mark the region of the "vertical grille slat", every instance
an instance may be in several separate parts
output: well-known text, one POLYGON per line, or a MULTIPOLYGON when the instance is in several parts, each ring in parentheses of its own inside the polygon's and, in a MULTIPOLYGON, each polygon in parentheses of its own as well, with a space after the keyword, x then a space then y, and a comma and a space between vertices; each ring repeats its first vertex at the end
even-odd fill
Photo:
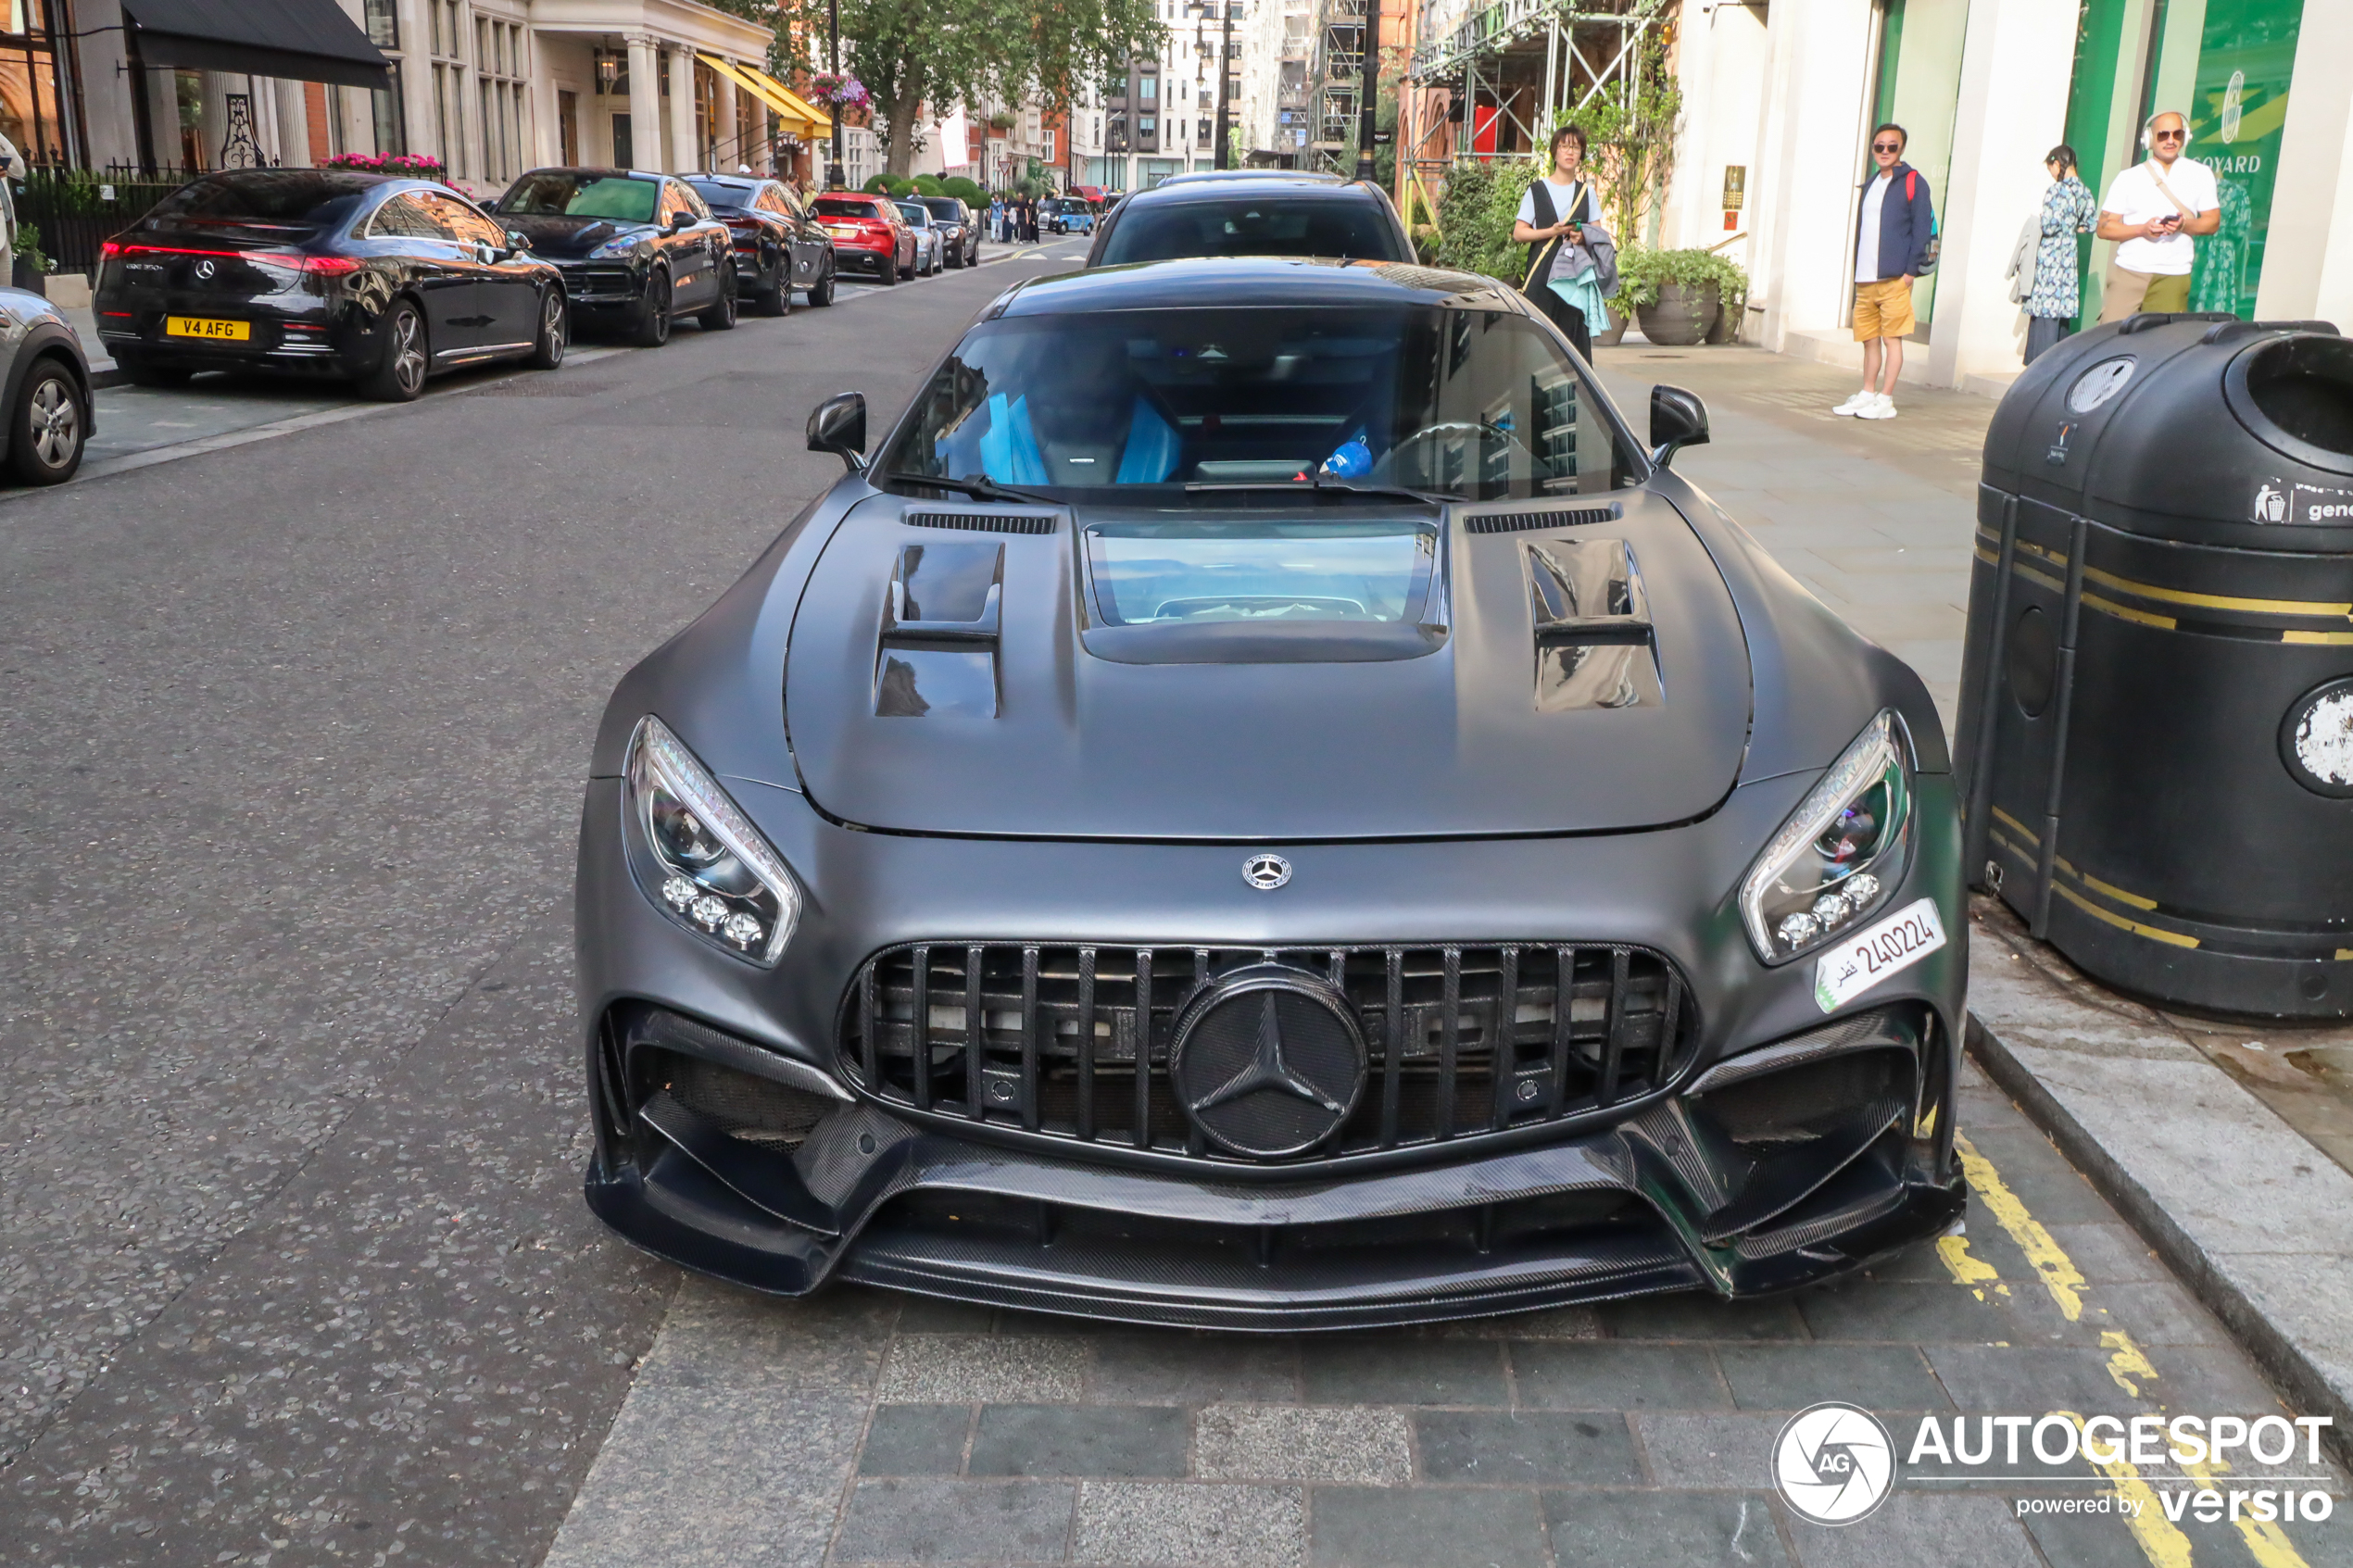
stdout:
POLYGON ((1443 950, 1443 982, 1434 1124, 1435 1137, 1441 1142, 1454 1136, 1458 1080, 1461 990, 1461 949, 1450 946, 1443 950))
POLYGON ((1097 956, 1094 947, 1080 948, 1078 970, 1076 1099, 1075 1117, 1076 1137, 1090 1142, 1096 1137, 1095 1092, 1096 1042, 1095 1030, 1096 1015, 1095 994, 1097 956))
POLYGON ((1239 1158, 1212 1148, 1175 1094, 1161 1022, 1239 969, 1275 962, 1344 997, 1366 1047, 1366 1082, 1345 1123, 1318 1148, 1279 1163, 1310 1165, 1337 1157, 1483 1140, 1559 1123, 1579 1125, 1623 1115, 1680 1078, 1699 1044, 1698 1014, 1674 965, 1652 949, 1611 943, 1508 942, 1361 946, 1146 947, 965 938, 906 944, 871 958, 840 998, 838 1061, 845 1074, 883 1103, 1022 1136, 1112 1145, 1208 1163, 1237 1163, 1239 1158))
POLYGON ((1391 947, 1385 951, 1384 1041, 1379 1144, 1382 1148, 1394 1148, 1399 1140, 1400 1105, 1403 1055, 1403 956, 1401 949, 1391 947))
POLYGON ((965 1100, 967 1117, 976 1121, 985 1118, 987 1103, 985 1080, 984 1018, 982 1000, 982 983, 985 948, 973 945, 965 948, 964 1026, 965 1100))
POLYGON ((912 1011, 911 1016, 912 1105, 919 1110, 928 1110, 932 1105, 932 1065, 929 1035, 930 993, 929 988, 929 945, 917 946, 912 951, 912 1011))
POLYGON ((1139 1149, 1151 1148, 1151 1005, 1153 955, 1151 948, 1139 948, 1137 953, 1135 973, 1135 999, 1131 1014, 1134 1066, 1132 1143, 1139 1149))
POLYGON ((1040 1121, 1038 1038, 1040 948, 1033 944, 1023 948, 1021 1022, 1021 1113, 1025 1130, 1038 1131, 1040 1121))

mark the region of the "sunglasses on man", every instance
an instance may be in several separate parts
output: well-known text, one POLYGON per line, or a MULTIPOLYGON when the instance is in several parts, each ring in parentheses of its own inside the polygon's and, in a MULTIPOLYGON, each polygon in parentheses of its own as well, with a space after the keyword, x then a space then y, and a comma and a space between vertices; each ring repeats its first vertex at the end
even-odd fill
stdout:
POLYGON ((1876 153, 1896 154, 1902 152, 1902 143, 1874 143, 1871 149, 1876 153))
POLYGON ((2185 130, 2180 129, 2166 130, 2160 129, 2153 132, 2153 139, 2159 141, 2177 141, 2183 140, 2187 133, 2185 130))

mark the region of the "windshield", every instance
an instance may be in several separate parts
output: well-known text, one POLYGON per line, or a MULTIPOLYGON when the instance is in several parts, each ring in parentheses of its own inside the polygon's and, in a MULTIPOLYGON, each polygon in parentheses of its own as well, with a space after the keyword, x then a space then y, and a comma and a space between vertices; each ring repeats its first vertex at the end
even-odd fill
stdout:
POLYGON ((1128 210, 1114 225, 1098 266, 1189 257, 1250 256, 1311 256, 1377 260, 1406 260, 1393 227, 1377 202, 1358 196, 1336 201, 1287 192, 1274 195, 1149 203, 1128 210))
POLYGON ((1312 482, 1397 486, 1476 500, 1597 493, 1629 484, 1640 461, 1617 443, 1613 423, 1566 353, 1540 325, 1512 311, 1391 305, 1380 307, 1183 308, 1000 319, 970 332, 925 392, 883 467, 890 472, 988 480, 1049 493, 1133 486, 1161 504, 1221 506, 1215 493, 1187 495, 1186 484, 1310 487, 1312 482))
POLYGON ((384 182, 380 175, 304 169, 241 171, 196 180, 164 198, 152 208, 148 218, 182 223, 298 223, 323 225, 337 221, 355 203, 355 198, 384 182))
POLYGON ((817 216, 849 219, 880 220, 884 215, 877 210, 877 204, 872 202, 842 198, 819 198, 813 205, 813 211, 817 216))
POLYGON ((923 203, 937 220, 950 222, 962 221, 963 213, 960 204, 953 198, 929 198, 923 203))
POLYGON ((927 210, 917 203, 900 203, 900 211, 912 227, 925 227, 929 225, 930 216, 927 210))
POLYGON ((710 180, 690 180, 686 182, 713 207, 726 207, 732 210, 748 208, 757 194, 756 187, 710 180))
POLYGON ((525 176, 506 193, 495 208, 499 214, 522 216, 568 216, 632 223, 652 222, 660 188, 656 181, 560 171, 543 171, 525 176))

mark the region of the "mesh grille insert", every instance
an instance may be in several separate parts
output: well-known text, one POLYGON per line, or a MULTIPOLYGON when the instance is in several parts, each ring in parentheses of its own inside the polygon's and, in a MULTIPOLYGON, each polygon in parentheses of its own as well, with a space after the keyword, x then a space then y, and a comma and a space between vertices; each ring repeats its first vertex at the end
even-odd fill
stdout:
POLYGON ((1574 509, 1497 513, 1469 516, 1465 521, 1466 531, 1472 533, 1485 534, 1595 524, 1615 521, 1622 516, 1622 505, 1614 503, 1603 508, 1574 509))
POLYGON ((1055 521, 1051 516, 1029 516, 992 514, 938 512, 909 512, 903 520, 910 526, 941 529, 1026 534, 1047 534, 1054 532, 1055 521))

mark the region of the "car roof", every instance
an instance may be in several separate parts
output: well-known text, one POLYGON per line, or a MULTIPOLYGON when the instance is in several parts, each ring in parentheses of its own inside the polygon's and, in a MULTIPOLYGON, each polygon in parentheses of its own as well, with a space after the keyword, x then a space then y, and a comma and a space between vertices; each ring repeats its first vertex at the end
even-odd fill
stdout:
POLYGON ((543 174, 560 174, 609 178, 621 178, 654 182, 674 177, 661 172, 620 168, 584 166, 546 166, 533 169, 517 177, 518 181, 543 174))
POLYGON ((1146 308, 1288 306, 1456 305, 1525 311, 1516 291, 1490 277, 1410 264, 1289 257, 1181 258, 1101 268, 1031 279, 1017 284, 988 313, 990 318, 1146 308))

